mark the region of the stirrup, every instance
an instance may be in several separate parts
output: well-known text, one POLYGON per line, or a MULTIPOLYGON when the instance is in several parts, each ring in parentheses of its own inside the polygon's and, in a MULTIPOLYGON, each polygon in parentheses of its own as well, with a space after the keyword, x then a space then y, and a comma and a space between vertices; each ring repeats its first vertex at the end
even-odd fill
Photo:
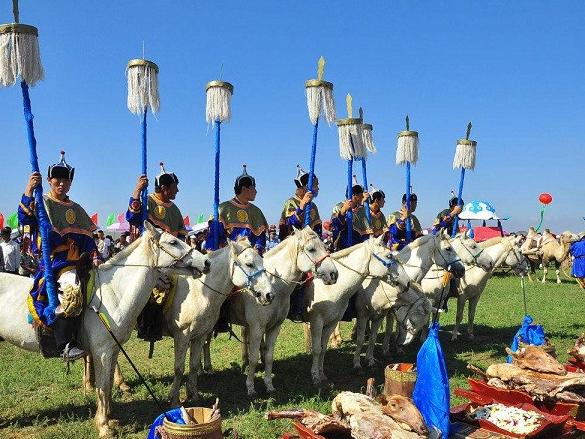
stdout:
POLYGON ((71 346, 71 342, 64 347, 62 354, 62 359, 66 362, 71 362, 82 358, 87 355, 85 351, 75 346, 71 346))

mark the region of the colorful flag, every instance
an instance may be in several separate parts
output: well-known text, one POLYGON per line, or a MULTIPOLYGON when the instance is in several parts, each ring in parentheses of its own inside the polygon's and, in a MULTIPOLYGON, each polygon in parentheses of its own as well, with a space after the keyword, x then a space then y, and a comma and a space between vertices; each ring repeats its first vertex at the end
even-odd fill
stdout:
POLYGON ((116 216, 114 213, 110 213, 112 214, 108 215, 106 222, 106 227, 108 227, 116 222, 116 216))
POLYGON ((7 218, 7 222, 8 226, 12 228, 13 230, 18 228, 19 223, 18 220, 18 215, 15 211, 15 213, 13 213, 7 218))
POLYGON ((199 224, 205 222, 205 216, 202 212, 198 217, 197 220, 197 224, 199 224))
POLYGON ((94 225, 98 226, 98 213, 94 213, 90 218, 94 224, 94 225))
POLYGON ((190 226, 190 218, 188 215, 184 217, 184 225, 186 226, 190 226))
POLYGON ((4 227, 4 216, 1 212, 0 215, 0 229, 4 227))
POLYGON ((117 222, 120 223, 124 222, 125 220, 125 213, 120 213, 117 217, 117 222))

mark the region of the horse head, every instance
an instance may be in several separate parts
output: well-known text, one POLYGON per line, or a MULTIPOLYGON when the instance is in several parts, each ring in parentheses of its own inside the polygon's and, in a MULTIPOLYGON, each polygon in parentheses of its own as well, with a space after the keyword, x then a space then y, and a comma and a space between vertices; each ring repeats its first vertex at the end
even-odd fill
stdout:
POLYGON ((367 242, 370 252, 370 261, 368 267, 369 276, 380 278, 386 280, 391 284, 395 286, 401 286, 408 289, 411 280, 407 273, 388 247, 384 245, 384 234, 377 238, 371 237, 367 242))
POLYGON ((503 240, 507 252, 503 263, 508 266, 512 268, 518 275, 523 276, 527 275, 530 269, 529 263, 528 262, 522 251, 521 237, 507 237, 502 239, 503 240))
POLYGON ((433 309, 431 302, 422 292, 418 292, 411 288, 404 293, 399 294, 397 302, 393 310, 397 323, 396 343, 400 346, 406 345, 413 341, 417 334, 423 327, 427 326, 433 309))
POLYGON ((143 239, 147 240, 154 256, 154 266, 162 271, 187 271, 195 277, 199 277, 204 273, 208 273, 210 268, 210 263, 209 258, 188 245, 182 240, 166 232, 157 230, 150 222, 145 221, 143 239))
POLYGON ((467 230, 466 232, 457 234, 454 238, 451 239, 451 243, 457 254, 463 263, 472 266, 477 266, 486 271, 491 271, 494 266, 494 262, 491 257, 483 253, 484 249, 478 246, 476 242, 469 236, 469 232, 467 230))
POLYGON ((433 263, 453 274, 457 278, 462 278, 465 272, 465 269, 457 253, 454 249, 451 243, 450 237, 447 230, 443 230, 440 234, 434 236, 434 240, 435 246, 432 255, 433 263))
POLYGON ((294 235, 297 239, 296 263, 300 271, 305 272, 312 272, 315 277, 320 279, 327 285, 336 284, 338 277, 338 271, 335 265, 332 261, 326 247, 317 234, 307 225, 303 230, 295 230, 294 235))
POLYGON ((230 256, 231 276, 232 282, 238 289, 245 290, 251 293, 261 305, 267 305, 271 303, 274 297, 271 284, 264 267, 262 258, 255 249, 250 244, 249 240, 245 237, 241 237, 236 241, 227 241, 230 248, 230 256))

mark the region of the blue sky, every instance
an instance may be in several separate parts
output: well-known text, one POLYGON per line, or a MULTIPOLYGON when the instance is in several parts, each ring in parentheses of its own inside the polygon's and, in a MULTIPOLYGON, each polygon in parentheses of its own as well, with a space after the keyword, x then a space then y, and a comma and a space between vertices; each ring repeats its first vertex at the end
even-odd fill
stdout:
MULTIPOLYGON (((205 126, 205 83, 218 77, 223 64, 223 79, 234 83, 233 120, 222 128, 221 199, 233 196, 233 182, 245 162, 258 182, 257 202, 271 223, 278 219, 284 200, 292 194, 296 163, 308 167, 312 130, 307 113, 303 82, 315 76, 318 56, 327 57, 325 78, 333 83, 339 117, 344 115, 344 96, 351 92, 355 106, 363 106, 366 120, 372 124, 378 152, 368 161, 370 182, 386 190, 387 213, 397 208, 404 189, 404 169, 395 165, 396 133, 403 128, 405 113, 410 114, 411 128, 420 131, 420 161, 413 170, 413 186, 419 197, 418 215, 425 227, 446 204, 451 190, 457 187, 459 173, 451 169, 456 139, 464 136, 467 121, 474 121, 472 137, 478 141, 477 168, 467 174, 464 200, 481 199, 492 201, 499 215, 511 217, 507 228, 520 230, 538 221, 538 193, 548 191, 555 197, 544 222, 554 230, 583 230, 585 184, 581 184, 585 131, 585 64, 583 52, 585 4, 581 1, 546 2, 542 1, 364 1, 360 2, 306 1, 122 1, 81 2, 20 0, 21 21, 38 27, 46 79, 31 90, 40 162, 43 168, 57 160, 61 147, 77 170, 71 197, 104 221, 108 213, 124 211, 140 170, 139 120, 126 109, 125 65, 129 59, 141 56, 143 40, 147 57, 160 66, 161 112, 149 121, 149 176, 156 175, 161 159, 181 180, 177 203, 185 216, 211 211, 213 175, 213 133, 205 126)), ((0 90, 3 169, 0 211, 6 215, 15 210, 30 171, 19 87, 0 90)), ((339 158, 336 128, 321 124, 316 165, 322 191, 317 199, 322 216, 329 216, 332 206, 344 197, 345 163, 339 158)), ((0 21, 11 21, 10 2, 1 2, 0 21)))

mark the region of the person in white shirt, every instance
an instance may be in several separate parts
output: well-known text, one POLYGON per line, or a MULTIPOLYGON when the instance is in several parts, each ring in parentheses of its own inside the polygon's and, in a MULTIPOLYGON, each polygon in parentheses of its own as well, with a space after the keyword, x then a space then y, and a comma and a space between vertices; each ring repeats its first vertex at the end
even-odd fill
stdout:
POLYGON ((98 237, 96 241, 97 249, 104 261, 108 259, 110 255, 110 246, 111 242, 110 242, 109 238, 108 238, 104 236, 104 232, 102 230, 98 230, 97 233, 98 237))
POLYGON ((11 235, 12 229, 9 227, 4 227, 0 233, 0 252, 2 257, 0 259, 0 271, 4 271, 9 273, 18 274, 18 270, 20 265, 20 249, 18 243, 17 243, 11 239, 11 235))

